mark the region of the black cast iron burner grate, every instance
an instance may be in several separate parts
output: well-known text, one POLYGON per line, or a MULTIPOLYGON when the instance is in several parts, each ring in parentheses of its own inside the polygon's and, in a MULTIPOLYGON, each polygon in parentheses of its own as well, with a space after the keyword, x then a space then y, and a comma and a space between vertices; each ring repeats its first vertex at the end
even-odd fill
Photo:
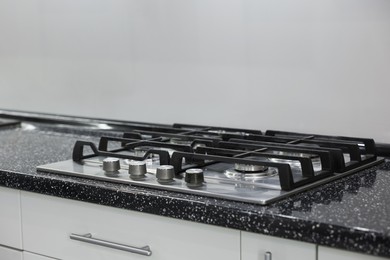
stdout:
POLYGON ((93 142, 76 141, 73 151, 73 160, 40 166, 38 170, 78 176, 109 181, 135 184, 149 187, 257 203, 264 204, 333 180, 379 163, 381 159, 376 158, 375 142, 371 139, 306 134, 278 131, 266 131, 264 135, 262 131, 178 124, 172 126, 138 125, 128 125, 122 138, 102 136, 97 147, 93 142), (118 177, 105 173, 101 168, 102 160, 108 157, 120 158, 124 164, 131 160, 140 161, 147 161, 150 165, 147 179, 132 181, 123 170, 118 177), (192 168, 203 168, 205 176, 205 183, 201 188, 188 187, 183 180, 184 172, 192 168), (175 173, 175 182, 171 185, 163 185, 156 182, 155 170, 158 165, 173 165, 175 173), (239 172, 234 168, 238 165, 245 165, 255 168, 259 166, 270 172, 262 175, 257 173, 239 172), (91 164, 95 160, 95 165, 91 164), (258 175, 262 177, 252 177, 258 175), (230 175, 234 176, 233 180, 230 175))

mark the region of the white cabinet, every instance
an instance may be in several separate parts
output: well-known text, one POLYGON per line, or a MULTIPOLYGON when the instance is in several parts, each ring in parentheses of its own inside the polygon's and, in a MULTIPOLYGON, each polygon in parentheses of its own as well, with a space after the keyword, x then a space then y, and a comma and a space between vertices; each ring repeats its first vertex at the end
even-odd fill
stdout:
MULTIPOLYGON (((66 260, 105 259, 128 260, 126 259, 175 260, 214 260, 218 259, 231 260, 265 260, 267 253, 271 255, 272 260, 287 260, 291 259, 310 260, 374 260, 382 258, 319 246, 317 251, 317 246, 313 244, 229 229, 121 209, 54 197, 22 191, 19 201, 20 192, 0 187, 0 198, 3 202, 7 197, 7 203, 3 203, 8 209, 7 213, 13 212, 14 218, 4 218, 5 214, 0 213, 4 219, 0 224, 2 230, 9 229, 8 234, 18 234, 17 238, 21 239, 20 222, 20 208, 14 206, 21 202, 23 231, 23 260, 49 260, 53 258, 66 260), (110 241, 112 247, 138 248, 150 246, 151 256, 145 256, 95 244, 103 241, 110 241), (72 233, 80 236, 74 237, 85 241, 70 239, 72 233), (86 234, 92 234, 92 238, 82 236, 86 234)), ((0 247, 0 260, 22 260, 22 252, 5 247, 0 247)), ((3 240, 8 237, 0 231, 0 236, 3 240)))
POLYGON ((0 203, 1 207, 0 214, 0 245, 5 245, 11 247, 20 249, 22 248, 21 227, 21 221, 20 198, 20 191, 3 187, 0 187, 0 203))
POLYGON ((217 259, 240 260, 240 231, 234 230, 158 216, 110 207, 26 192, 22 192, 22 217, 24 250, 56 258, 76 260, 95 259, 113 259, 120 260, 124 259, 179 260, 213 260, 217 259), (112 242, 116 245, 121 244, 136 247, 150 246, 152 253, 150 257, 70 239, 72 233, 83 235, 89 233, 95 238, 112 242))
POLYGON ((351 252, 343 250, 336 249, 320 246, 318 248, 318 260, 378 260, 385 259, 385 258, 373 256, 362 254, 351 252))
POLYGON ((316 245, 307 243, 294 241, 275 237, 262 235, 246 232, 241 232, 241 248, 242 260, 262 260, 266 259, 279 260, 285 260, 289 259, 293 260, 297 259, 304 260, 316 260, 316 245), (267 253, 270 257, 268 258, 266 257, 267 253))
POLYGON ((24 251, 23 254, 23 260, 56 260, 53 258, 51 258, 44 256, 32 253, 24 251))
POLYGON ((1 246, 0 247, 0 259, 3 260, 22 260, 22 252, 17 250, 1 246))

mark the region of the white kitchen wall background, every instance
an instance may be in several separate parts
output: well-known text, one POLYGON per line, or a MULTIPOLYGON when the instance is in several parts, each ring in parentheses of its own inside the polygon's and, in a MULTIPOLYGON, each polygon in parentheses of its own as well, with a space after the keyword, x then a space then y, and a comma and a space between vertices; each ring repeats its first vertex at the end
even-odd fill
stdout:
POLYGON ((272 129, 372 137, 379 141, 390 142, 389 100, 390 96, 390 1, 386 0, 84 0, 0 0, 0 107, 14 109, 163 123, 177 122, 218 125, 247 128, 272 129))

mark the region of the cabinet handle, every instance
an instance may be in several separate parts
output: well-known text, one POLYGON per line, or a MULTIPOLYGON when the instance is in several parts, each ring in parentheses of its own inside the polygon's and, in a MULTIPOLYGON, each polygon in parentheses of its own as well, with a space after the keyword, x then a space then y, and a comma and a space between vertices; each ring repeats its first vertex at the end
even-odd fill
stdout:
POLYGON ((129 252, 146 256, 150 256, 152 255, 152 251, 151 251, 149 246, 139 247, 135 247, 122 244, 114 243, 112 242, 94 238, 93 239, 92 234, 89 233, 84 235, 73 234, 73 232, 70 236, 70 239, 97 245, 114 249, 121 250, 129 252))
POLYGON ((272 260, 272 253, 270 252, 266 252, 264 256, 264 260, 272 260))

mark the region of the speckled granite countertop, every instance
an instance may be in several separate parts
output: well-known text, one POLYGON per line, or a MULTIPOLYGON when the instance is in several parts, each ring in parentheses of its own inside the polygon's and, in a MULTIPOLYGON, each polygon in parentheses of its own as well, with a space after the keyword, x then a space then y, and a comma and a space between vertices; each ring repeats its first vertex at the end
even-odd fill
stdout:
POLYGON ((42 124, 34 127, 24 123, 21 128, 12 128, 0 130, 0 185, 8 187, 121 208, 214 225, 269 235, 370 254, 390 257, 390 161, 340 180, 267 206, 263 206, 163 191, 65 176, 36 172, 36 166, 71 158, 71 152, 75 141, 79 139, 97 141, 97 137, 90 136, 91 133, 77 133, 70 131, 54 131, 42 124))

